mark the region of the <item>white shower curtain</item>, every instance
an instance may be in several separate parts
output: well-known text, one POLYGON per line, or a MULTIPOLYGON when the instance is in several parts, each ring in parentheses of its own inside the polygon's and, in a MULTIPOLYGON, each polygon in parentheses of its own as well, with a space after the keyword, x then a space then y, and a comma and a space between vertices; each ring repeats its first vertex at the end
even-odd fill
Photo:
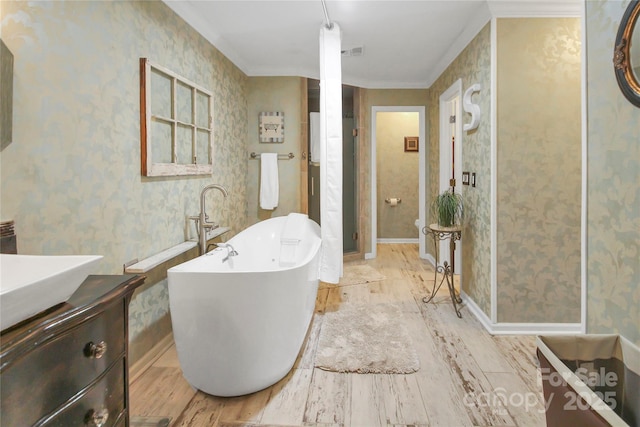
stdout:
POLYGON ((330 29, 323 25, 320 31, 320 150, 321 155, 320 168, 320 194, 322 251, 320 266, 320 280, 329 283, 337 284, 342 275, 343 259, 342 210, 342 91, 341 68, 341 36, 339 26, 334 22, 330 29))

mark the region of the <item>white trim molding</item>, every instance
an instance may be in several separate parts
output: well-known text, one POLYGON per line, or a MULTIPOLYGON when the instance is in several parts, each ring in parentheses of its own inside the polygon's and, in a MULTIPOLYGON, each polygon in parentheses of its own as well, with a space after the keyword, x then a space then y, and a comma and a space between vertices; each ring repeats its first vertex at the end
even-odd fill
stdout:
POLYGON ((491 106, 490 157, 490 233, 490 309, 491 323, 497 322, 497 214, 497 107, 496 92, 497 94, 497 21, 494 17, 491 21, 490 35, 491 41, 490 64, 491 68, 491 97, 490 102, 491 106))
POLYGON ((582 333, 582 325, 579 323, 505 323, 492 322, 480 307, 466 294, 462 291, 461 295, 464 305, 468 308, 470 313, 474 315, 491 335, 538 335, 561 334, 573 335, 582 333))
POLYGON ((378 238, 376 243, 383 244, 417 244, 419 243, 419 239, 417 238, 378 238))
POLYGON ((201 15, 193 6, 191 2, 183 1, 175 1, 163 0, 163 2, 179 16, 190 26, 203 36, 207 40, 228 59, 245 74, 249 75, 249 69, 248 65, 225 38, 220 36, 215 30, 213 26, 207 21, 205 16, 201 15))
POLYGON ((520 0, 516 1, 492 0, 487 1, 492 18, 515 17, 545 17, 549 18, 554 17, 580 17, 583 1, 579 0, 548 0, 544 1, 534 0, 520 0))
MULTIPOLYGON (((383 243, 377 237, 377 155, 376 151, 377 145, 376 137, 377 112, 413 112, 418 113, 419 119, 419 193, 418 197, 419 201, 419 228, 421 231, 426 219, 426 153, 427 149, 426 142, 426 111, 425 106, 371 106, 371 131, 370 148, 371 152, 370 175, 371 223, 371 251, 364 254, 364 259, 375 259, 377 255, 376 243, 383 243)), ((420 238, 414 240, 419 244, 419 252, 421 258, 426 257, 425 239, 420 238)), ((394 239, 398 243, 406 243, 401 239, 394 239)), ((413 238, 410 243, 414 243, 413 238)))
MULTIPOLYGON (((463 86, 462 79, 458 77, 439 97, 439 133, 437 142, 439 147, 439 169, 438 194, 450 189, 451 167, 452 160, 455 165, 462 165, 464 135, 462 129, 462 108, 463 86), (451 130, 450 118, 453 114, 456 118, 454 126, 455 130, 451 130), (456 142, 454 146, 454 153, 449 149, 453 137, 456 142), (452 111, 452 104, 456 111, 452 111)), ((444 240, 440 240, 438 246, 440 264, 447 260, 452 263, 449 259, 448 244, 444 240)), ((454 252, 455 266, 462 266, 462 258, 464 239, 460 239, 454 252)), ((462 193, 462 167, 456 167, 454 178, 458 184, 456 188, 456 193, 462 193)), ((464 283, 460 267, 453 273, 461 275, 461 283, 464 283)))
POLYGON ((581 143, 582 147, 582 162, 581 167, 582 171, 581 188, 581 291, 581 320, 583 333, 587 333, 587 254, 587 213, 588 191, 587 185, 588 177, 588 152, 587 145, 588 141, 587 116, 587 57, 586 8, 586 2, 583 2, 581 13, 581 84, 581 91, 582 139, 581 143))
POLYGON ((473 19, 464 26, 462 31, 456 40, 433 68, 426 83, 427 88, 431 87, 451 64, 463 51, 485 26, 491 19, 491 12, 485 3, 478 12, 473 19))
POLYGON ((423 259, 428 262, 435 268, 436 264, 436 261, 434 256, 430 254, 426 254, 428 255, 423 259))
POLYGON ((526 330, 548 331, 555 333, 555 329, 568 333, 587 333, 587 327, 587 230, 587 199, 588 195, 587 182, 587 119, 586 36, 586 6, 583 1, 574 0, 564 1, 489 1, 489 6, 493 17, 491 21, 491 101, 490 174, 490 204, 490 303, 488 315, 478 309, 479 313, 486 317, 485 327, 493 333, 503 330, 508 334, 522 327, 526 330), (497 21, 503 17, 568 17, 581 19, 582 42, 581 67, 582 148, 581 211, 581 301, 581 312, 580 323, 554 324, 502 324, 498 322, 497 271, 498 222, 497 181, 498 162, 497 157, 498 148, 497 131, 497 64, 499 59, 497 55, 497 21))

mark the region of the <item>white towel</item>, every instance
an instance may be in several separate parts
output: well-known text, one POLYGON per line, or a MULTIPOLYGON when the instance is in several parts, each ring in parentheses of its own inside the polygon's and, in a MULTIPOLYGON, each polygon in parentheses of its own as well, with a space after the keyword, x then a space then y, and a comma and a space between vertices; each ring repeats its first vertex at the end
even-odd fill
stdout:
POLYGON ((310 115, 310 158, 311 162, 315 163, 319 163, 321 158, 320 139, 320 113, 316 112, 311 112, 310 115))
POLYGON ((281 235, 281 243, 293 243, 297 244, 302 238, 308 221, 308 217, 306 214, 296 213, 295 212, 288 215, 282 230, 281 235))
POLYGON ((278 206, 279 192, 278 167, 277 153, 263 153, 260 155, 261 161, 260 202, 260 208, 267 210, 273 210, 278 206))

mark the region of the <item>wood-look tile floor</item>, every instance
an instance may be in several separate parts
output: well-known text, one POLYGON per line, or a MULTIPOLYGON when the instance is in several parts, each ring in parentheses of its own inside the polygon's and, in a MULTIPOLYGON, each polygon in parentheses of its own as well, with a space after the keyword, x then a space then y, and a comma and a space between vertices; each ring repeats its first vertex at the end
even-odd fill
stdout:
POLYGON ((463 305, 462 319, 456 318, 445 284, 432 303, 424 304, 421 299, 430 292, 434 277, 433 266, 418 257, 418 245, 410 244, 379 244, 377 259, 355 262, 370 265, 386 276, 382 281, 350 286, 320 285, 315 314, 304 345, 293 369, 284 379, 267 389, 245 396, 229 398, 213 397, 193 389, 182 377, 174 345, 170 348, 133 382, 130 389, 131 418, 145 421, 139 425, 152 426, 155 420, 170 419, 169 425, 176 427, 217 426, 447 426, 545 426, 545 418, 541 382, 537 371, 534 336, 491 336, 463 305), (314 368, 314 356, 324 313, 352 304, 373 304, 392 301, 399 304, 420 359, 420 368, 416 373, 405 375, 333 373, 314 368))

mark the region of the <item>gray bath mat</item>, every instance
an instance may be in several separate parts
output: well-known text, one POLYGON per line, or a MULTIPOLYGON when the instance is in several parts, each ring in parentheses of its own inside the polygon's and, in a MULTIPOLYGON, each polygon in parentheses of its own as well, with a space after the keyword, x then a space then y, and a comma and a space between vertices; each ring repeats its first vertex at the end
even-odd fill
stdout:
POLYGON ((324 370, 338 372, 404 374, 416 372, 419 368, 419 360, 411 339, 402 320, 403 313, 395 304, 377 304, 357 306, 326 313, 323 318, 315 361, 315 366, 324 370))
POLYGON ((377 269, 365 264, 360 265, 345 265, 342 278, 340 279, 339 286, 346 286, 374 282, 384 280, 385 276, 381 274, 377 269))

